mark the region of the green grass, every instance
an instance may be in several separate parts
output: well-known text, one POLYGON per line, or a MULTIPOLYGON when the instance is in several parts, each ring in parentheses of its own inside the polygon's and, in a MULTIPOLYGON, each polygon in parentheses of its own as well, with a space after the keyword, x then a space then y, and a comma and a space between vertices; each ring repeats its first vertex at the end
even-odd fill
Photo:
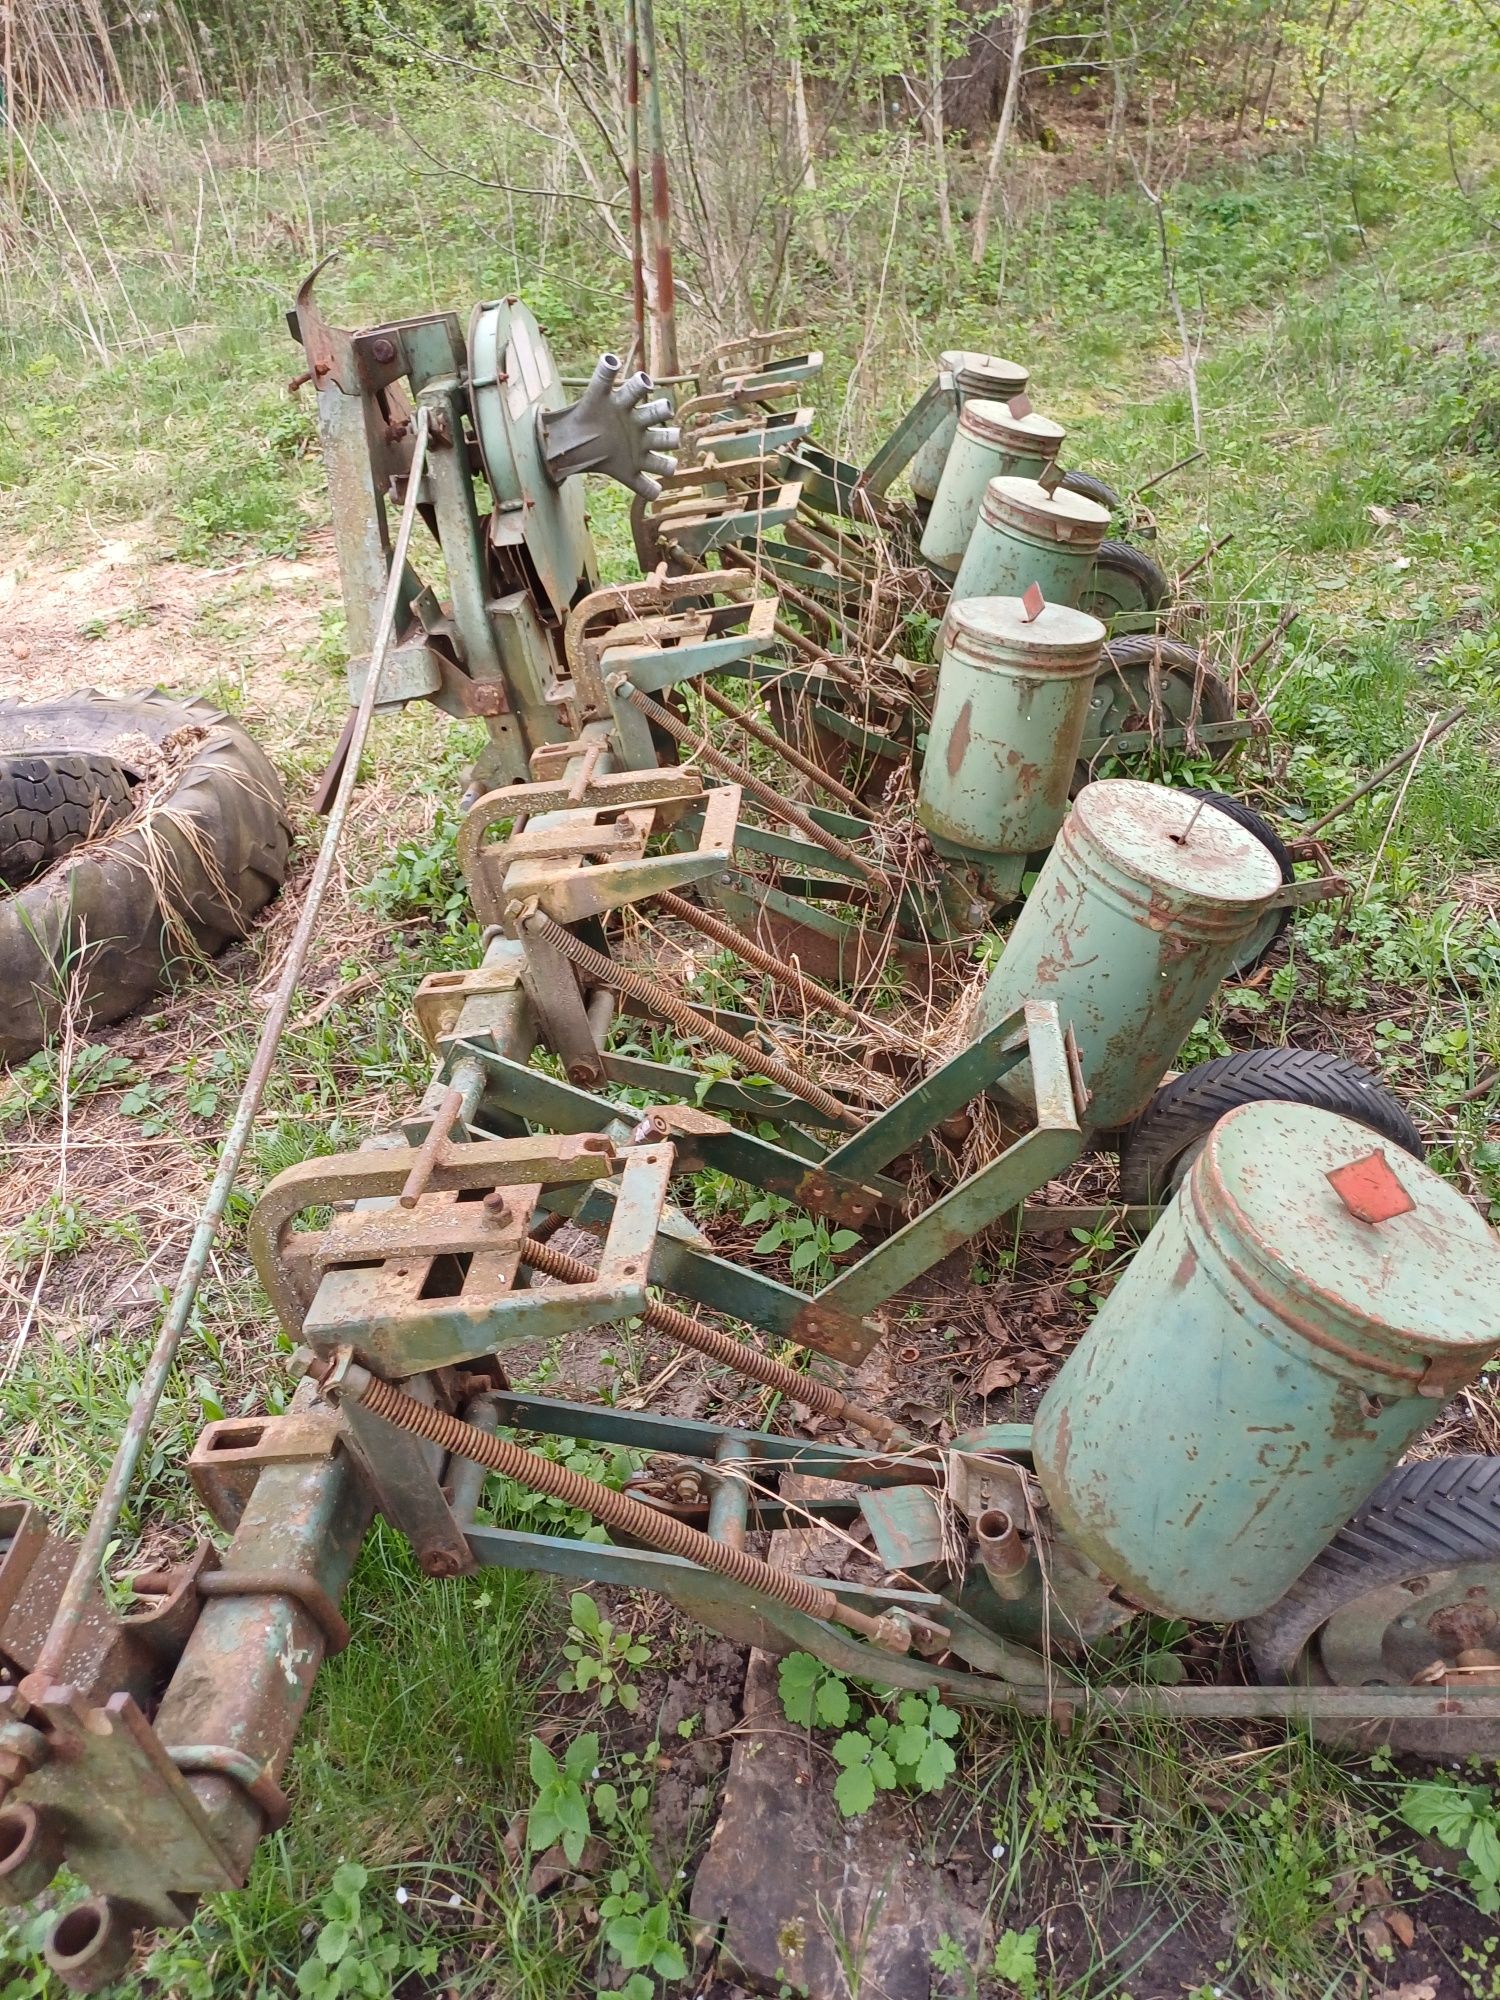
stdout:
MULTIPOLYGON (((1279 157, 1171 192, 1179 287, 1206 331, 1199 377, 1207 457, 1150 496, 1164 554, 1181 565, 1222 534, 1234 538, 1199 578, 1218 667, 1245 659, 1287 603, 1300 608, 1284 644, 1255 671, 1275 732, 1232 776, 1294 827, 1314 818, 1450 706, 1470 713, 1417 768, 1393 825, 1390 789, 1338 821, 1330 846, 1355 887, 1352 910, 1302 915, 1288 966, 1263 988, 1227 994, 1198 1035, 1195 1056, 1321 1017, 1418 1107, 1439 1165, 1480 1201, 1500 1203, 1494 1093, 1475 1092, 1500 1058, 1499 791, 1500 277, 1491 240, 1422 133, 1360 159, 1279 157)), ((522 288, 573 368, 619 337, 625 292, 591 244, 520 209, 511 235, 482 191, 428 175, 386 120, 339 110, 255 149, 237 117, 219 108, 142 122, 79 222, 111 249, 85 274, 40 233, 6 280, 0 526, 16 542, 86 554, 101 532, 135 531, 200 568, 302 550, 327 520, 311 407, 283 389, 301 363, 279 316, 299 277, 334 242, 344 253, 323 282, 329 314, 354 323, 522 288)), ((356 1643, 323 1671, 293 1764, 294 1820, 261 1850, 245 1892, 213 1901, 134 1989, 200 1999, 292 1991, 341 1857, 370 1869, 362 1901, 380 1937, 439 1949, 443 1983, 468 1996, 592 1993, 598 1972, 582 1910, 531 1895, 503 1837, 529 1796, 524 1746, 546 1708, 562 1626, 551 1590, 525 1576, 438 1585, 418 1578, 395 1536, 368 1544, 349 1601, 356 1643)), ((983 1835, 995 1932, 1024 1933, 1067 1897, 1116 1913, 1043 1992, 1076 2000, 1159 1991, 1147 1960, 1189 1938, 1228 1995, 1306 1996, 1355 1990, 1357 1902, 1344 1885, 1381 1872, 1399 1896, 1420 1887, 1397 1827, 1398 1777, 1326 1758, 1306 1745, 1079 1727, 1068 1739, 1031 1726, 969 1733, 959 1773, 919 1829, 938 1859, 983 1835)), ((1020 214, 978 278, 933 259, 920 189, 882 285, 878 247, 840 288, 811 266, 798 270, 798 304, 827 349, 819 435, 862 452, 907 405, 941 344, 1000 349, 1032 362, 1036 400, 1069 423, 1071 459, 1129 489, 1193 448, 1151 217, 1137 196, 1083 190, 1020 214)), ((293 1029, 267 1100, 243 1194, 297 1159, 357 1137, 427 1080, 408 1000, 425 971, 472 960, 476 935, 456 896, 450 810, 472 742, 429 717, 381 724, 373 767, 406 793, 414 766, 429 786, 401 827, 356 826, 353 853, 383 927, 378 980, 337 1017, 293 1029)), ((155 1326, 150 1312, 102 1339, 41 1327, 0 1395, 10 1481, 76 1530, 112 1451, 155 1326)), ((193 1517, 181 1461, 201 1421, 285 1394, 280 1344, 236 1242, 211 1274, 123 1533, 193 1517)), ((190 1092, 237 1090, 253 1046, 241 987, 220 999, 213 1034, 150 1088, 206 1165, 213 1114, 192 1122, 190 1092)), ((341 631, 331 611, 287 689, 312 726, 288 731, 284 764, 305 790, 336 728, 341 631)), ((80 1230, 129 1218, 39 1206, 13 1261, 88 1252, 80 1230)), ((234 643, 272 603, 228 585, 203 616, 234 703, 234 643)), ((502 113, 466 97, 420 100, 408 114, 438 150, 502 113)), ((851 148, 829 197, 875 216, 892 191, 889 163, 851 148)), ((608 572, 629 572, 627 509, 614 491, 592 502, 608 572)), ((0 1997, 47 1992, 29 1952, 0 1933, 0 1997)), ((613 1834, 614 1861, 646 1883, 638 1823, 613 1834)), ((40 1101, 17 1129, 55 1136, 55 1107, 40 1101)), ((96 1093, 114 1107, 131 1087, 122 1076, 96 1093)), ((328 971, 358 978, 358 953, 328 971)))

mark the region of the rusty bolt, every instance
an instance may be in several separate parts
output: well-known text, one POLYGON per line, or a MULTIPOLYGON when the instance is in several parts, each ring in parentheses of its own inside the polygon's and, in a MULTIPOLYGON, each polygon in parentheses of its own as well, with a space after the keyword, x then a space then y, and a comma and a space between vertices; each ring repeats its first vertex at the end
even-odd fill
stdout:
POLYGON ((373 359, 379 364, 388 364, 396 358, 396 348, 394 343, 389 337, 381 335, 375 338, 371 343, 370 351, 373 359))
POLYGON ((481 1205, 496 1222, 503 1222, 509 1218, 509 1199, 507 1190, 500 1188, 493 1188, 484 1195, 481 1205))
POLYGON ((460 1567, 460 1559, 455 1553, 445 1549, 438 1549, 428 1552, 422 1559, 422 1566, 425 1573, 431 1576, 441 1578, 450 1577, 458 1574, 460 1567))

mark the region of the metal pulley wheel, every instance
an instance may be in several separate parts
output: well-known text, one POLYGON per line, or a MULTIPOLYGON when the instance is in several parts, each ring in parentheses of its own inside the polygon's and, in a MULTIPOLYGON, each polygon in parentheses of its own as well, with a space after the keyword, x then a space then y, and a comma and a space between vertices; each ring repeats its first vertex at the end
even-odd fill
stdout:
POLYGON ((1102 620, 1118 633, 1147 630, 1155 624, 1156 614, 1172 593, 1169 580, 1158 564, 1137 547, 1116 539, 1106 539, 1100 546, 1091 579, 1079 606, 1102 620))
MULTIPOLYGON (((1391 1473, 1276 1605, 1240 1626, 1259 1677, 1271 1684, 1394 1686, 1454 1684, 1469 1687, 1500 1684, 1500 1457, 1457 1454, 1406 1465, 1391 1473)), ((1430 1758, 1500 1753, 1500 1725, 1453 1718, 1388 1725, 1318 1723, 1314 1732, 1325 1741, 1387 1742, 1399 1750, 1430 1758)))
MULTIPOLYGON (((1234 703, 1228 687, 1216 673, 1202 667, 1196 649, 1176 640, 1144 633, 1113 638, 1105 643, 1085 731, 1085 743, 1127 731, 1140 733, 1142 748, 1148 747, 1154 731, 1233 721, 1234 703)), ((1092 775, 1084 762, 1075 772, 1075 790, 1092 775)), ((1215 758, 1223 756, 1229 745, 1213 746, 1215 758)))

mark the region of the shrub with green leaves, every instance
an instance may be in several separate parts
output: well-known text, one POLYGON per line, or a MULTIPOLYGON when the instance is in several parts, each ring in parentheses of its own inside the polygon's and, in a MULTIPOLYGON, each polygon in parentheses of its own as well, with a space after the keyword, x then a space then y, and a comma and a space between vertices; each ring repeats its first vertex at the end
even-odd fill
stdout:
POLYGON ((743 1218, 748 1225, 770 1223, 753 1247, 756 1254, 769 1254, 785 1248, 792 1277, 809 1278, 820 1287, 833 1277, 834 1257, 857 1246, 861 1240, 857 1232, 847 1228, 832 1228, 826 1218, 807 1216, 783 1198, 766 1194, 748 1208, 743 1218))
POLYGON ((526 1840, 529 1851, 541 1852, 559 1843, 568 1862, 577 1867, 590 1833, 589 1807, 584 1785, 595 1774, 599 1751, 599 1736, 591 1730, 573 1739, 560 1762, 536 1735, 531 1738, 529 1748, 529 1771, 538 1793, 527 1815, 526 1840))
POLYGON ((1401 1805, 1402 1818, 1418 1833, 1433 1838, 1462 1855, 1461 1873, 1472 1888, 1476 1907, 1488 1916, 1500 1912, 1500 1808, 1492 1791, 1484 1785, 1461 1785, 1443 1776, 1409 1786, 1401 1805))
POLYGON ((652 1656, 650 1646, 602 1616, 593 1599, 583 1591, 571 1594, 568 1639, 562 1650, 567 1663, 559 1677, 559 1686, 565 1693, 597 1690, 600 1707, 607 1710, 613 1700, 626 1712, 634 1712, 639 1703, 639 1689, 628 1677, 628 1669, 648 1664, 652 1656))
POLYGON ((779 1693, 787 1720, 807 1726, 821 1725, 844 1730, 832 1747, 832 1757, 841 1768, 834 1787, 834 1799, 844 1817, 853 1817, 869 1809, 878 1792, 898 1789, 927 1793, 939 1791, 957 1767, 951 1741, 960 1728, 960 1716, 943 1704, 935 1688, 901 1697, 895 1721, 877 1712, 866 1717, 858 1728, 844 1729, 853 1712, 851 1691, 845 1678, 806 1652, 784 1657, 779 1670, 779 1693))
POLYGON ((345 1995, 365 1996, 365 2000, 387 2000, 401 1975, 409 1971, 427 1979, 437 1972, 439 1952, 435 1946, 416 1948, 386 1934, 378 1914, 367 1906, 364 1895, 369 1883, 368 1871, 358 1863, 344 1862, 336 1869, 330 1887, 318 1904, 324 1918, 311 1955, 297 1970, 297 1992, 308 2000, 336 2000, 345 1995))
MULTIPOLYGON (((688 1976, 685 1957, 674 1937, 674 1912, 666 1899, 651 1900, 625 1869, 617 1869, 610 1875, 610 1892, 599 1905, 606 1944, 623 1969, 635 1976, 649 1970, 664 1979, 679 1980, 688 1976)), ((635 1990, 646 1996, 653 1992, 649 1981, 642 1979, 635 1990)), ((633 1985, 628 1981, 625 1990, 629 1994, 633 1985)))

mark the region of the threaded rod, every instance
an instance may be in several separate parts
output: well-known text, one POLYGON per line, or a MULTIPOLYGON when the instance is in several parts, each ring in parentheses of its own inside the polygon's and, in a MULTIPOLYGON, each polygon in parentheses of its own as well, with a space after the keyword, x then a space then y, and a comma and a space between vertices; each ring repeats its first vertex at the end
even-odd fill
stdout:
POLYGON ((891 1650, 905 1650, 890 1620, 871 1617, 842 1604, 832 1593, 799 1576, 779 1570, 744 1551, 716 1541, 677 1519, 525 1448, 421 1402, 361 1369, 351 1369, 336 1394, 350 1395, 380 1420, 594 1517, 610 1531, 722 1575, 737 1584, 812 1617, 840 1625, 891 1650))

